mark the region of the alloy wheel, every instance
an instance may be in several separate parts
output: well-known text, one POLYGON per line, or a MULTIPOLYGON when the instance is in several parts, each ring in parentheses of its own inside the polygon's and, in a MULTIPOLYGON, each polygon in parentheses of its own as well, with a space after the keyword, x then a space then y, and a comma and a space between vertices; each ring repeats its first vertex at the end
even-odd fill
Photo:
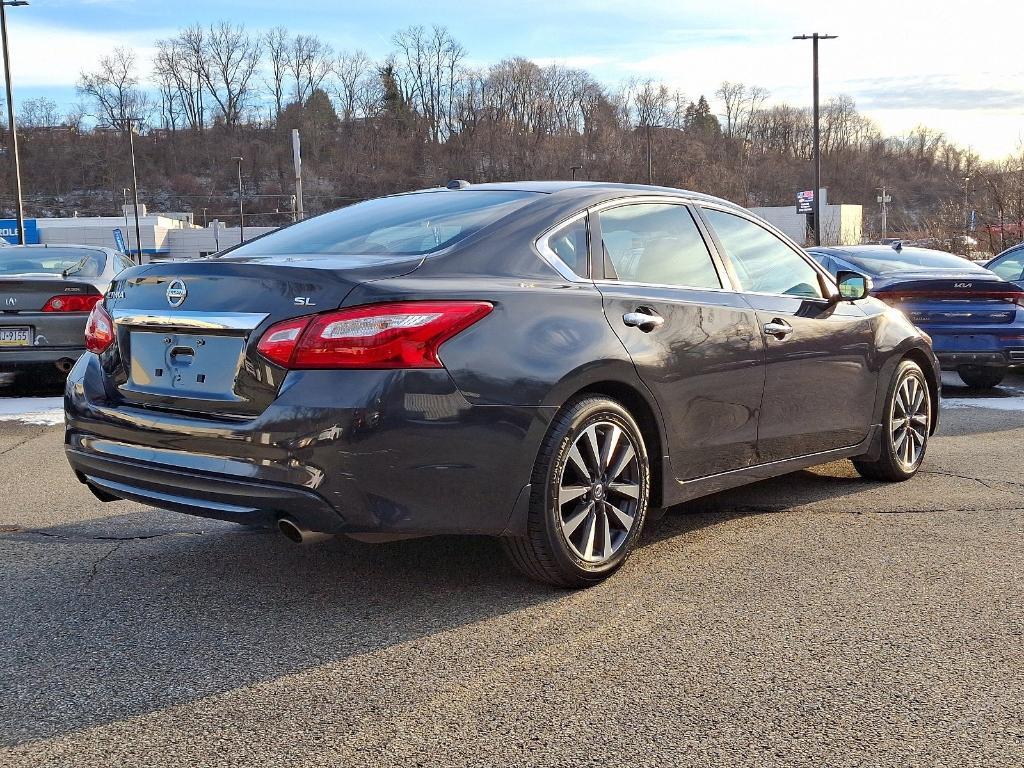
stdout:
POLYGON ((635 524, 642 492, 641 481, 643 477, 634 445, 625 430, 610 421, 599 421, 586 427, 574 441, 564 465, 558 487, 558 515, 564 540, 575 555, 588 563, 599 564, 611 559, 625 544, 635 524))
POLYGON ((890 412, 889 428, 894 457, 906 469, 913 468, 919 461, 923 453, 928 436, 929 422, 929 406, 926 385, 915 376, 907 375, 901 382, 893 399, 890 412))

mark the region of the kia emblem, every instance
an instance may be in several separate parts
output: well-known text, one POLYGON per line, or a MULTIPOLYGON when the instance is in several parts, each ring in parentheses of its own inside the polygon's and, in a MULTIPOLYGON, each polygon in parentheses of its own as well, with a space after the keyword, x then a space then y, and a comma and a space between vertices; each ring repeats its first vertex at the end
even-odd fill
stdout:
POLYGON ((168 304, 172 307, 178 307, 182 305, 187 296, 187 288, 185 282, 179 279, 171 281, 166 290, 166 297, 168 304))

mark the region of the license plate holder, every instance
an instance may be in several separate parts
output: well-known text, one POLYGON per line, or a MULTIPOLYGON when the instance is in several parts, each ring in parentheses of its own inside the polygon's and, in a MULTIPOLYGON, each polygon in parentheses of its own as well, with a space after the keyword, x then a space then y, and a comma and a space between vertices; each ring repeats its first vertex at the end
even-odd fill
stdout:
POLYGON ((33 337, 32 328, 28 326, 0 326, 0 348, 19 347, 28 347, 33 345, 33 337))
POLYGON ((130 369, 129 388, 143 393, 218 400, 239 400, 234 393, 234 385, 242 361, 245 340, 241 337, 210 334, 188 334, 172 332, 152 332, 132 331, 130 338, 130 369))

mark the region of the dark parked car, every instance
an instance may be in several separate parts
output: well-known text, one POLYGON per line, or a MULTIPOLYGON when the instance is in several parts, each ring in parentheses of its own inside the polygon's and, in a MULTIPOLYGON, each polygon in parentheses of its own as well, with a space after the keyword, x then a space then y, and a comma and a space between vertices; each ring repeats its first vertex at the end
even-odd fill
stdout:
POLYGON ((901 246, 898 242, 893 246, 851 246, 811 249, 812 256, 834 275, 843 270, 855 271, 872 277, 874 295, 901 310, 917 325, 932 337, 935 352, 944 370, 954 370, 969 387, 992 388, 1002 381, 1009 365, 1024 362, 1024 295, 1020 288, 981 266, 956 255, 934 250, 901 246))
POLYGON ((1004 280, 1014 283, 1019 289, 1024 290, 1024 244, 1020 244, 1004 251, 986 263, 985 267, 993 272, 1004 280))
POLYGON ((84 329, 90 312, 119 272, 134 264, 129 258, 113 250, 97 247, 32 245, 0 248, 0 372, 45 368, 67 372, 84 350, 84 329))
POLYGON ((938 372, 927 337, 899 313, 865 294, 865 278, 846 275, 840 287, 792 242, 746 211, 718 199, 665 188, 588 183, 466 184, 372 200, 301 222, 206 261, 138 267, 123 274, 90 319, 88 348, 68 380, 66 450, 73 469, 101 500, 130 499, 169 509, 243 523, 274 524, 296 541, 342 532, 368 541, 441 532, 502 536, 512 560, 530 576, 564 586, 592 585, 618 568, 636 543, 649 511, 746 483, 848 456, 866 477, 902 481, 917 472, 938 414, 938 372))

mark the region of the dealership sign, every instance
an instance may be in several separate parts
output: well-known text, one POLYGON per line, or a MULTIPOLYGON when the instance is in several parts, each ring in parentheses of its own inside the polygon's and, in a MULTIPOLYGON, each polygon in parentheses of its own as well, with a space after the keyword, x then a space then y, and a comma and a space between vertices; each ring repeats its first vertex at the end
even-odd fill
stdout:
MULTIPOLYGON (((18 232, 16 219, 0 219, 0 236, 10 244, 18 244, 18 232)), ((24 224, 25 244, 38 244, 40 241, 37 220, 33 219, 25 219, 24 224)))
POLYGON ((797 214, 809 214, 813 213, 814 199, 814 190, 808 190, 797 193, 797 214))

